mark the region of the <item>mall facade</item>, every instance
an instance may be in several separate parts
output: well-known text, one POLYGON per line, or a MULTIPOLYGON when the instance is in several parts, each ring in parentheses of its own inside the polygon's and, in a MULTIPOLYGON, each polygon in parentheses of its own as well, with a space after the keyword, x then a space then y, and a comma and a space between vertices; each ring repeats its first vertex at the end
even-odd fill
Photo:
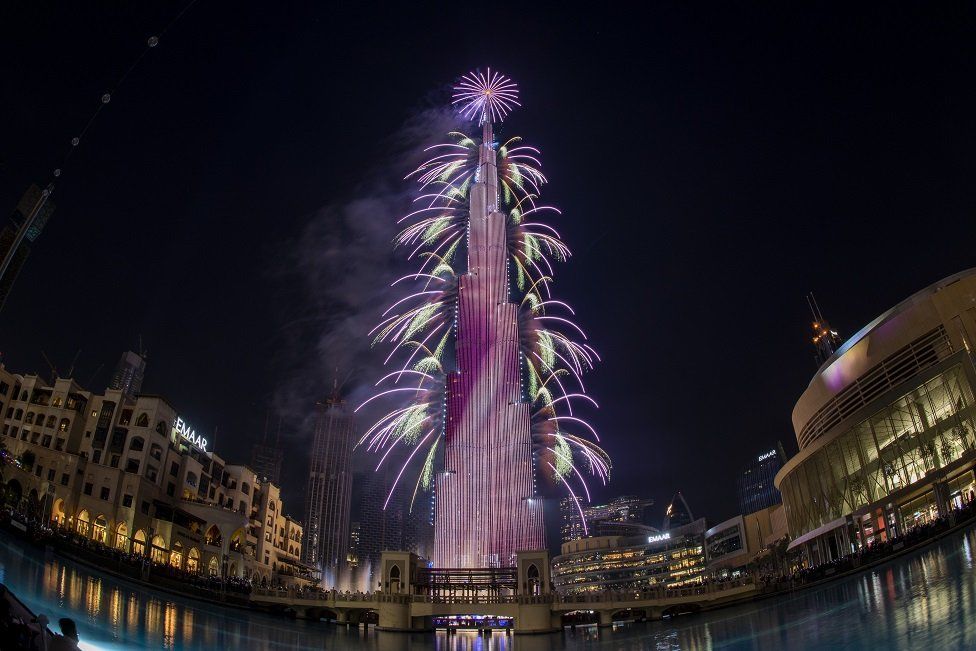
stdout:
POLYGON ((667 531, 635 536, 602 536, 588 537, 563 543, 560 555, 552 560, 552 579, 555 590, 563 594, 583 594, 607 590, 616 591, 637 591, 661 588, 674 588, 702 583, 707 563, 703 543, 703 536, 707 526, 703 518, 667 531))
POLYGON ((292 587, 309 583, 314 573, 300 562, 303 525, 286 515, 278 486, 260 477, 246 465, 228 464, 212 450, 212 444, 162 396, 127 393, 119 389, 107 389, 101 395, 86 390, 67 377, 48 383, 36 375, 14 375, 0 365, 0 411, 5 454, 0 468, 8 501, 28 510, 49 523, 124 552, 144 555, 152 562, 199 574, 250 579, 292 587))
POLYGON ((793 409, 793 424, 800 451, 776 474, 775 483, 782 494, 792 549, 803 555, 806 564, 817 565, 903 534, 973 500, 976 459, 976 413, 974 407, 976 324, 976 268, 949 277, 917 293, 881 315, 845 342, 819 369, 793 409))

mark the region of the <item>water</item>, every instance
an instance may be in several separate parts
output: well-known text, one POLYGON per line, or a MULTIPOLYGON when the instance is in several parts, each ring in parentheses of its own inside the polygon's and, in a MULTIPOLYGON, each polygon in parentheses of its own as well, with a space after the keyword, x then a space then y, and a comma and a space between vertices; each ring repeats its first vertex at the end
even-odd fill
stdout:
POLYGON ((357 630, 321 623, 295 621, 187 600, 115 579, 84 567, 71 567, 56 556, 44 557, 43 553, 5 538, 0 539, 0 579, 36 612, 44 612, 54 621, 67 615, 77 622, 84 648, 95 651, 123 649, 228 650, 325 649, 376 651, 633 651, 648 649, 672 651, 807 649, 920 649, 927 651, 976 648, 976 583, 973 562, 976 530, 953 535, 934 546, 860 575, 785 597, 665 622, 623 625, 608 629, 591 628, 551 635, 480 638, 474 633, 410 635, 357 630))

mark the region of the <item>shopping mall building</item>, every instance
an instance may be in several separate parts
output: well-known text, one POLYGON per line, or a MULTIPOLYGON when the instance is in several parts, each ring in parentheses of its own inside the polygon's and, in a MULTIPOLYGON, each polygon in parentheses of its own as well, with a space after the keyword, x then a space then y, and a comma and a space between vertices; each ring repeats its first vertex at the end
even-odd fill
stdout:
POLYGON ((875 319, 843 344, 819 369, 793 409, 793 423, 800 451, 776 474, 775 483, 782 493, 792 548, 803 554, 810 565, 816 565, 902 534, 973 499, 976 456, 976 415, 973 408, 976 379, 973 357, 976 340, 976 268, 949 277, 917 293, 875 319))
POLYGON ((278 486, 260 477, 247 466, 228 464, 212 450, 212 444, 162 396, 133 394, 112 387, 99 394, 86 390, 67 377, 48 383, 36 375, 10 373, 0 363, 0 413, 4 453, 0 469, 7 500, 53 524, 118 550, 146 556, 150 561, 198 574, 244 578, 295 586, 307 583, 313 573, 301 563, 302 525, 286 515, 278 486))
POLYGON ((649 535, 631 536, 596 536, 569 541, 561 545, 561 554, 553 559, 552 566, 553 583, 556 590, 563 594, 581 594, 606 590, 623 591, 636 591, 663 587, 672 588, 701 583, 706 565, 703 538, 706 527, 704 518, 689 524, 649 535))

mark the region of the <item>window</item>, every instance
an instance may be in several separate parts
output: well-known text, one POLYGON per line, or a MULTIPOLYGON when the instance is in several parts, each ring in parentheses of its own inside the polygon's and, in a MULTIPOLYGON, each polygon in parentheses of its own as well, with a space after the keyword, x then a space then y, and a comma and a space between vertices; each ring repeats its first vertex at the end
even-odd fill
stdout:
POLYGON ((55 469, 52 468, 48 470, 47 479, 49 481, 54 481, 56 472, 55 469))
POLYGON ((26 442, 30 433, 28 429, 24 427, 21 431, 21 440, 26 442))
POLYGON ((101 450, 95 450, 93 453, 93 462, 95 463, 99 463, 101 458, 101 450))
POLYGON ((55 449, 58 451, 63 451, 66 443, 65 439, 60 438, 56 441, 55 445, 55 449))
POLYGON ((150 451, 150 456, 154 459, 161 460, 162 452, 162 448, 157 444, 152 444, 150 451))
POLYGON ((143 514, 147 514, 148 516, 150 509, 150 502, 144 500, 141 504, 141 510, 143 514))
POLYGON ((149 419, 147 414, 143 411, 138 417, 136 421, 136 427, 149 427, 149 419))
POLYGON ((138 474, 139 470, 140 463, 138 459, 134 459, 130 458, 127 462, 125 470, 128 473, 138 474))
POLYGON ((197 487, 198 482, 197 475, 192 472, 188 472, 185 479, 186 483, 187 484, 192 487, 197 487))
POLYGON ((101 487, 100 492, 100 499, 105 500, 105 501, 109 500, 110 490, 108 487, 101 487))
POLYGON ((270 532, 267 532, 265 536, 266 540, 266 542, 271 542, 272 540, 272 536, 270 532))
POLYGON ((153 482, 157 481, 158 473, 158 469, 152 466, 148 466, 146 471, 146 475, 147 479, 153 482))
POLYGON ((45 424, 45 427, 50 428, 51 428, 55 427, 57 420, 55 416, 53 415, 49 415, 45 424))
POLYGON ((175 461, 171 463, 169 474, 174 477, 178 476, 179 470, 179 464, 179 463, 175 462, 175 461))
POLYGON ((0 381, 0 395, 7 395, 9 391, 10 387, 6 382, 4 382, 0 381))
POLYGON ((245 482, 242 482, 241 489, 242 493, 246 495, 248 495, 250 490, 249 484, 245 482))
POLYGON ((119 466, 120 460, 120 456, 118 455, 112 455, 111 457, 110 466, 113 468, 118 468, 119 466))
POLYGON ((119 425, 125 426, 129 425, 131 420, 132 414, 132 409, 126 409, 121 412, 119 420, 119 425))
POLYGON ((171 482, 170 481, 167 485, 166 492, 167 496, 171 497, 175 495, 175 486, 176 485, 171 482))
POLYGON ((42 466, 38 464, 35 468, 35 476, 40 477, 42 473, 42 466))
POLYGON ((133 496, 128 494, 124 494, 122 501, 122 506, 128 508, 132 507, 133 500, 133 496))
POLYGON ((159 421, 155 428, 156 432, 166 437, 168 428, 166 421, 159 421))
POLYGON ((83 489, 84 494, 88 495, 92 495, 93 489, 93 484, 90 482, 86 482, 84 485, 84 491, 83 489))
POLYGON ((28 399, 28 394, 26 390, 25 390, 21 392, 20 400, 26 402, 28 399))
POLYGON ((51 443, 53 439, 53 435, 47 434, 43 436, 42 442, 41 444, 45 447, 50 447, 51 443))
POLYGON ((40 438, 41 433, 39 432, 33 432, 31 436, 31 443, 33 444, 37 444, 40 438))
POLYGON ((21 409, 17 409, 15 413, 15 419, 20 421, 23 417, 23 410, 21 409))
POLYGON ((63 473, 60 480, 61 485, 66 486, 68 485, 70 478, 68 473, 63 473))
POLYGON ((63 397, 59 396, 58 396, 54 398, 53 403, 52 403, 54 407, 61 408, 63 405, 63 397))
POLYGON ((24 422, 26 424, 33 424, 35 415, 34 412, 28 412, 25 417, 24 422))
POLYGON ((14 411, 13 407, 8 407, 6 414, 6 418, 12 418, 13 416, 14 411))
POLYGON ((8 435, 10 428, 10 426, 8 425, 4 425, 3 429, 3 433, 4 435, 8 435))
POLYGON ((70 420, 67 418, 61 418, 58 429, 61 432, 66 432, 70 425, 70 420))
POLYGON ((138 452, 144 450, 144 439, 141 437, 134 437, 130 443, 130 450, 138 452))

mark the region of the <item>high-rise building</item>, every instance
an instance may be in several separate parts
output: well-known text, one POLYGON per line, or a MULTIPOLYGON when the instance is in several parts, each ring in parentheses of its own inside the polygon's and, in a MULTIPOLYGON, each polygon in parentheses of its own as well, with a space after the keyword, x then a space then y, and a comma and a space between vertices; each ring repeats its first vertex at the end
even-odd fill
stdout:
POLYGON ((587 527, 591 536, 608 536, 612 535, 629 536, 639 535, 656 531, 653 527, 649 526, 646 521, 647 509, 655 503, 652 499, 645 499, 632 495, 622 495, 605 504, 589 506, 585 511, 587 518, 587 527))
POLYGON ((673 498, 667 509, 662 528, 663 531, 667 531, 673 528, 686 525, 694 521, 694 517, 690 508, 682 493, 678 491, 673 498))
POLYGON ((352 453, 354 445, 353 418, 336 390, 330 398, 316 404, 316 418, 313 442, 311 450, 306 496, 304 563, 322 570, 323 581, 334 576, 345 562, 349 547, 350 514, 352 495, 352 453))
POLYGON ((630 495, 623 495, 613 499, 605 504, 582 506, 578 497, 566 497, 560 500, 560 532, 563 543, 585 537, 604 536, 634 536, 653 533, 658 531, 647 523, 647 510, 655 502, 651 499, 645 499, 630 495))
POLYGON ((781 494, 774 484, 774 478, 784 463, 785 457, 781 443, 777 443, 775 447, 756 456, 742 470, 737 480, 737 489, 740 513, 744 515, 750 514, 782 502, 781 494))
POLYGON ((260 441, 252 445, 251 456, 251 467, 258 475, 276 484, 280 484, 280 477, 283 458, 283 453, 280 447, 280 423, 279 430, 272 441, 269 437, 267 426, 260 441))
POLYGON ((559 500, 560 526, 560 531, 561 543, 564 543, 582 538, 586 535, 585 530, 583 525, 585 513, 585 507, 582 506, 580 498, 575 496, 566 496, 559 500))
POLYGON ((109 385, 109 389, 118 390, 130 398, 141 392, 146 366, 146 357, 144 353, 138 353, 131 351, 127 351, 122 354, 109 385))
POLYGON ((47 199, 49 193, 33 183, 21 198, 9 221, 0 231, 0 309, 2 309, 8 295, 30 252, 30 244, 36 240, 55 208, 54 203, 47 199))
POLYGON ((448 375, 447 418, 444 445, 444 470, 436 477, 435 566, 460 568, 515 565, 515 551, 545 548, 542 499, 534 499, 535 493, 530 418, 531 405, 522 396, 518 320, 518 306, 509 300, 507 215, 498 209, 499 194, 492 122, 486 120, 479 150, 479 169, 469 193, 468 270, 459 278, 456 353, 458 370, 448 375))

